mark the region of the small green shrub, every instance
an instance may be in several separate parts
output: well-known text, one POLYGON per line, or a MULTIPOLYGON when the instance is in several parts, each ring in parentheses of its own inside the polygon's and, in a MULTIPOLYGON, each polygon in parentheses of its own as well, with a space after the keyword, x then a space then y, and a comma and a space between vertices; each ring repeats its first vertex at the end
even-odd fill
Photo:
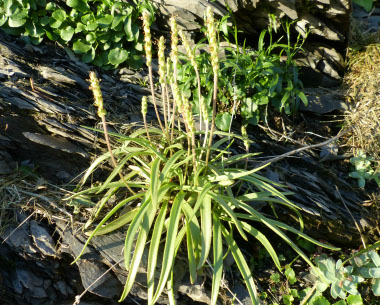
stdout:
POLYGON ((359 298, 358 284, 365 283, 371 286, 372 291, 375 296, 380 296, 380 257, 374 249, 380 245, 378 241, 377 243, 357 253, 350 258, 343 262, 340 258, 336 262, 333 258, 323 254, 316 258, 316 264, 319 270, 324 275, 323 279, 312 271, 311 273, 317 277, 317 285, 316 287, 318 292, 323 292, 330 287, 330 294, 333 299, 339 298, 347 301, 347 304, 359 304, 359 298))
POLYGON ((141 67, 142 63, 140 55, 143 50, 142 39, 138 25, 138 19, 143 9, 153 10, 152 5, 147 1, 126 2, 110 0, 66 0, 58 1, 36 0, 5 0, 0 2, 0 27, 9 34, 22 36, 24 40, 37 45, 46 37, 53 41, 57 41, 64 45, 70 46, 74 52, 80 56, 82 61, 87 63, 91 62, 97 66, 108 67, 116 67, 124 62, 133 67, 141 67))
MULTIPOLYGON (((220 59, 220 68, 218 78, 218 113, 216 119, 216 126, 225 132, 229 130, 233 115, 240 114, 244 120, 244 124, 256 124, 265 116, 266 108, 270 105, 280 112, 284 111, 288 114, 295 113, 301 101, 307 106, 307 99, 302 90, 302 83, 298 77, 298 69, 293 60, 296 53, 300 51, 305 40, 299 35, 294 45, 290 40, 290 23, 285 23, 283 27, 286 34, 286 43, 281 43, 282 37, 277 42, 273 42, 273 26, 262 32, 259 38, 257 50, 250 50, 244 46, 240 48, 235 25, 233 36, 236 48, 231 46, 224 48, 225 57, 220 59), (266 36, 270 40, 265 44, 266 36), (287 60, 282 60, 283 56, 287 60)), ((197 99, 198 93, 196 76, 192 67, 193 63, 184 59, 179 66, 178 79, 181 90, 186 97, 197 99)), ((200 81, 207 105, 211 104, 212 97, 213 75, 210 69, 210 54, 204 52, 196 56, 200 72, 200 81)), ((227 25, 228 17, 224 17, 219 24, 219 28, 223 30, 225 38, 229 39, 229 29, 227 25)), ((199 113, 199 108, 194 104, 194 110, 199 113)), ((198 44, 195 49, 203 45, 198 44)))
POLYGON ((354 166, 354 170, 353 171, 349 173, 349 176, 358 180, 358 185, 360 188, 364 188, 367 180, 369 181, 373 179, 374 179, 379 186, 380 186, 380 175, 379 173, 374 171, 372 165, 373 158, 366 155, 363 151, 359 150, 356 156, 350 159, 350 163, 354 166))

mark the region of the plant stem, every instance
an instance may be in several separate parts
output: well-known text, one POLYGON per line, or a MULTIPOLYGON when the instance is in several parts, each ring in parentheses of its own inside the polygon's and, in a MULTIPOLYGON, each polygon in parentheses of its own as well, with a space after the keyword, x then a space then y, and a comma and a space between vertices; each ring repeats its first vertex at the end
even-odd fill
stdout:
MULTIPOLYGON (((116 160, 113 155, 108 134, 106 123, 105 115, 101 115, 102 122, 105 138, 107 146, 114 168, 117 168, 118 165, 116 160)), ((119 171, 118 175, 119 173, 120 178, 123 182, 129 191, 133 194, 135 194, 135 193, 129 186, 126 182, 121 172, 119 171)))
POLYGON ((150 66, 148 67, 149 71, 149 77, 151 92, 153 102, 157 118, 161 129, 164 134, 165 134, 165 131, 162 124, 159 113, 157 108, 157 104, 154 92, 154 86, 153 82, 152 67, 150 66))
POLYGON ((206 161, 205 165, 207 168, 211 148, 215 122, 216 112, 217 91, 218 77, 217 73, 214 73, 214 81, 213 100, 213 107, 212 120, 210 132, 208 147, 206 157, 206 161))

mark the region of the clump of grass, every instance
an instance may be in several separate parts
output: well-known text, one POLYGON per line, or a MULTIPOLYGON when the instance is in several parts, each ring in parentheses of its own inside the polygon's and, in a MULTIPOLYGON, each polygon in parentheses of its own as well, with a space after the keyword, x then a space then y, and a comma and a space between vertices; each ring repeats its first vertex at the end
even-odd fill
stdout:
MULTIPOLYGON (((361 151, 368 155, 372 156, 375 161, 380 161, 380 105, 379 101, 380 89, 380 32, 376 35, 372 34, 365 40, 361 35, 359 42, 366 43, 370 43, 359 48, 358 42, 353 42, 354 48, 350 48, 348 54, 348 70, 344 79, 344 84, 346 88, 346 96, 352 108, 346 114, 346 125, 353 130, 348 141, 352 148, 354 154, 357 155, 361 151)), ((380 169, 379 162, 375 162, 377 171, 380 169)))

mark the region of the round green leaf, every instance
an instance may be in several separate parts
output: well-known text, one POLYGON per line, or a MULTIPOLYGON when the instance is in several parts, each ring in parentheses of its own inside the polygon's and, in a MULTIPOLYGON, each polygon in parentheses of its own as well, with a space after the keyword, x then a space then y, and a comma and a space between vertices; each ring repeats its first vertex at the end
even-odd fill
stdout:
POLYGON ((84 31, 85 29, 86 31, 86 28, 84 24, 79 22, 78 22, 76 26, 75 33, 79 33, 84 31))
POLYGON ((94 60, 95 56, 95 49, 92 47, 90 51, 82 56, 81 60, 83 61, 81 62, 88 63, 94 60))
POLYGON ((59 36, 58 36, 54 33, 47 30, 45 30, 46 35, 50 40, 55 41, 57 40, 59 36))
POLYGON ((215 119, 215 123, 218 128, 223 131, 228 131, 229 129, 232 117, 230 113, 226 112, 217 114, 215 119))
POLYGON ((111 24, 113 20, 113 16, 109 14, 105 14, 105 15, 100 17, 100 18, 97 19, 97 24, 98 24, 100 28, 106 28, 111 24))
POLYGON ((46 16, 42 17, 40 20, 39 18, 39 23, 43 26, 47 26, 45 25, 49 24, 50 20, 50 17, 49 16, 46 16))
POLYGON ((120 23, 124 22, 124 21, 126 17, 126 16, 121 15, 118 15, 114 16, 114 17, 112 21, 111 29, 115 29, 120 23))
POLYGON ((83 39, 79 39, 75 41, 73 45, 73 51, 76 53, 87 53, 91 48, 92 47, 90 43, 86 43, 88 42, 81 40, 83 39))
POLYGON ((375 296, 380 296, 380 279, 375 279, 372 286, 372 290, 375 296))
POLYGON ((98 25, 98 24, 95 20, 91 20, 87 22, 86 26, 86 30, 89 31, 95 31, 97 29, 98 25))
POLYGON ((96 41, 96 34, 92 32, 86 35, 86 41, 92 44, 96 41))
POLYGON ((346 300, 348 305, 363 305, 363 301, 360 295, 351 295, 349 296, 348 296, 346 300))
POLYGON ((310 303, 310 305, 330 305, 330 303, 326 298, 322 296, 319 296, 315 298, 310 303))
POLYGON ((128 57, 128 53, 127 51, 120 48, 116 48, 111 50, 110 51, 108 57, 110 63, 114 65, 118 65, 124 62, 128 57))
POLYGON ((63 22, 66 18, 66 12, 62 9, 57 9, 59 10, 55 10, 52 14, 52 17, 56 20, 63 22))
POLYGON ((13 28, 15 28, 23 26, 25 24, 27 15, 28 15, 28 11, 27 10, 23 10, 19 12, 10 16, 8 20, 8 25, 13 28))
POLYGON ((67 42, 71 40, 73 36, 74 32, 74 28, 70 26, 67 26, 65 29, 61 30, 60 35, 63 40, 67 42))
POLYGON ((137 70, 141 68, 143 66, 143 62, 142 57, 136 54, 132 54, 134 55, 129 56, 127 60, 127 64, 132 68, 137 70))
POLYGON ((66 4, 70 7, 73 8, 74 8, 83 13, 84 13, 90 10, 90 8, 88 4, 87 5, 87 1, 83 0, 67 0, 66 4))

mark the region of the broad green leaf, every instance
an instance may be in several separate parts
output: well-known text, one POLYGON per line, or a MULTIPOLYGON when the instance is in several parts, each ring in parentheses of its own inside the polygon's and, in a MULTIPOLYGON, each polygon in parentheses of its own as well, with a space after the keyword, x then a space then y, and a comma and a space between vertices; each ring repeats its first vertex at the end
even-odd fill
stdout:
POLYGON ((8 21, 8 25, 13 28, 17 28, 22 26, 26 23, 28 12, 27 10, 21 10, 23 11, 10 15, 8 21))
POLYGON ((173 263, 174 259, 175 247, 176 238, 178 230, 178 225, 181 213, 181 206, 184 199, 185 194, 182 190, 175 196, 174 200, 170 215, 164 251, 162 265, 162 269, 157 287, 152 303, 153 304, 157 301, 163 290, 168 279, 169 274, 172 268, 173 263))
MULTIPOLYGON (((339 301, 332 304, 333 305, 347 305, 345 301, 343 300, 339 300, 339 301)), ((312 305, 311 303, 310 305, 312 305)))
POLYGON ((86 42, 85 40, 79 39, 75 41, 73 45, 73 51, 76 53, 87 53, 91 48, 92 47, 90 43, 86 42))
POLYGON ((305 106, 309 105, 308 104, 308 101, 306 95, 301 91, 300 90, 297 94, 297 95, 302 101, 305 106))
POLYGON ((50 21, 50 17, 49 16, 45 16, 41 18, 40 17, 39 21, 42 26, 44 26, 48 25, 50 21))
POLYGON ((95 49, 92 47, 90 51, 85 54, 82 55, 81 60, 81 61, 85 63, 89 63, 94 60, 95 56, 95 49))
POLYGON ((143 65, 143 61, 141 56, 136 54, 131 54, 128 58, 126 62, 127 62, 128 66, 129 66, 134 69, 138 70, 139 68, 140 70, 143 65))
POLYGON ((65 11, 62 9, 57 9, 59 10, 55 10, 52 14, 52 16, 55 20, 63 22, 64 20, 65 22, 66 16, 67 16, 65 11))
POLYGON ((93 32, 89 33, 88 33, 85 38, 86 38, 86 41, 91 44, 94 44, 96 40, 96 34, 93 32))
POLYGON ((97 24, 98 24, 100 28, 106 28, 111 24, 113 20, 113 16, 109 14, 106 14, 97 19, 97 24))
POLYGON ((223 248, 222 239, 221 226, 220 222, 219 217, 216 213, 212 213, 213 221, 213 229, 212 233, 213 247, 213 271, 212 284, 211 301, 211 305, 215 305, 217 301, 223 272, 223 248))
POLYGON ((352 295, 348 296, 346 300, 348 305, 363 305, 363 301, 361 296, 359 295, 352 295))
POLYGON ((222 233, 227 243, 236 263, 248 290, 251 300, 254 305, 259 305, 260 303, 257 293, 256 287, 249 267, 241 251, 232 236, 222 224, 221 227, 222 233))
POLYGON ((313 298, 313 300, 308 304, 313 305, 330 305, 330 303, 326 298, 322 296, 317 296, 319 297, 313 298))
POLYGON ((134 34, 132 30, 132 15, 130 15, 125 19, 124 24, 124 30, 126 34, 126 36, 128 41, 133 41, 134 39, 134 34))
POLYGON ((119 24, 123 23, 126 17, 126 16, 121 15, 118 15, 114 16, 114 17, 112 21, 111 29, 115 29, 119 24))
POLYGON ((372 290, 375 296, 380 296, 380 279, 375 279, 372 285, 372 290))
POLYGON ((380 267, 380 257, 377 252, 373 251, 369 251, 368 254, 368 255, 371 259, 375 265, 376 267, 380 267))
POLYGON ((364 8, 367 12, 370 12, 371 11, 373 6, 375 2, 374 0, 353 0, 353 2, 364 8))
POLYGON ((74 28, 70 26, 67 26, 67 27, 61 30, 60 35, 63 40, 67 42, 71 40, 73 36, 74 32, 74 28))
POLYGON ((218 128, 224 131, 228 131, 231 123, 232 117, 230 113, 226 112, 222 113, 218 113, 215 119, 215 123, 218 128))
POLYGON ((89 11, 90 9, 89 4, 88 6, 87 1, 83 0, 67 0, 66 3, 69 7, 74 8, 83 13, 85 13, 89 11))

